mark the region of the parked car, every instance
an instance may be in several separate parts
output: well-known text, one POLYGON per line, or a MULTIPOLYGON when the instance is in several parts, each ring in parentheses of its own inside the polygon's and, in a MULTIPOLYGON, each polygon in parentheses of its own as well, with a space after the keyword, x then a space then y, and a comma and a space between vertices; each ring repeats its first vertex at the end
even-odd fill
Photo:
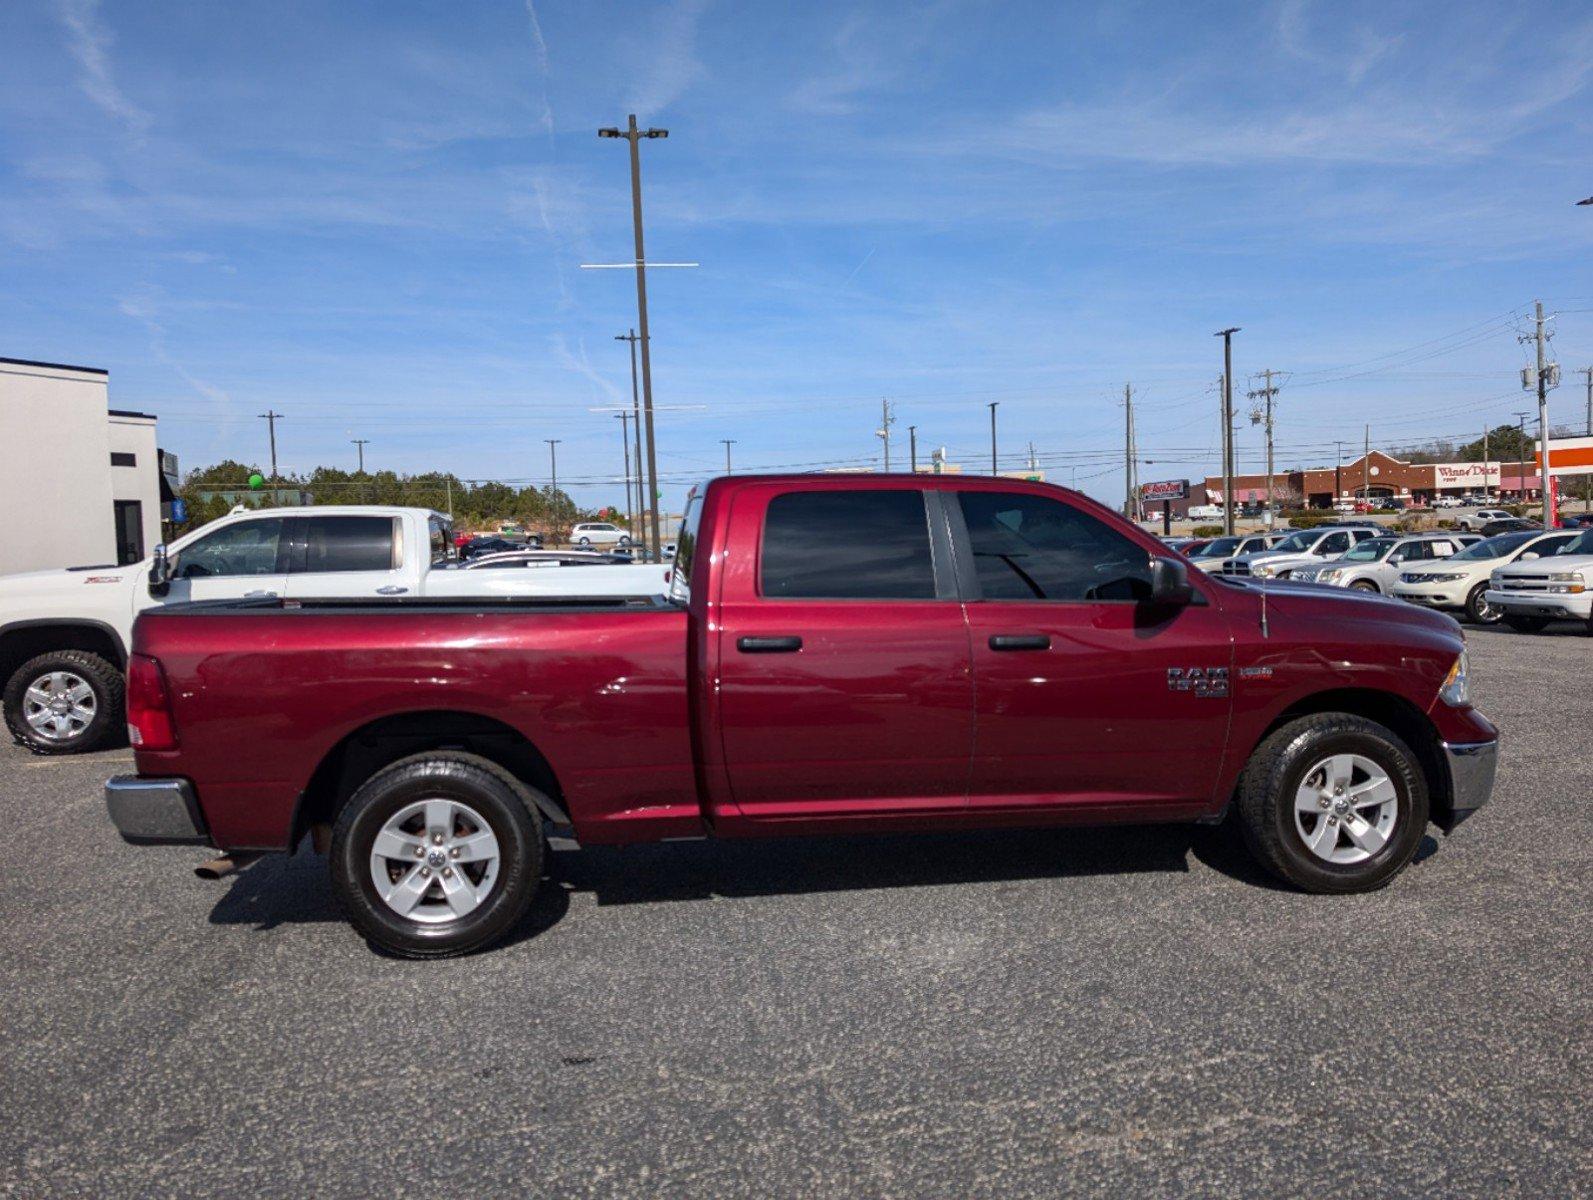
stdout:
POLYGON ((1494 522, 1513 519, 1512 514, 1504 510, 1495 508, 1481 508, 1469 514, 1463 515, 1457 519, 1456 524, 1459 529, 1469 531, 1484 531, 1484 526, 1494 522))
MULTIPOLYGON (((0 696, 6 725, 15 738, 41 754, 72 754, 94 749, 124 730, 122 673, 136 615, 153 607, 199 600, 461 596, 500 591, 528 594, 569 593, 570 576, 526 572, 489 587, 485 577, 449 569, 450 526, 445 515, 424 509, 371 506, 240 509, 162 547, 142 563, 27 573, 0 578, 0 696)), ((661 592, 664 587, 655 570, 632 576, 581 577, 582 591, 661 592)), ((611 569, 641 573, 641 567, 611 569)))
POLYGON ((605 522, 586 522, 576 524, 571 530, 569 539, 572 544, 583 547, 597 545, 606 545, 629 546, 633 540, 626 531, 613 523, 605 522))
POLYGON ((520 923, 542 881, 547 827, 593 845, 696 836, 742 837, 1120 822, 1219 820, 1231 805, 1251 851, 1272 873, 1309 892, 1352 893, 1385 885, 1415 854, 1430 818, 1448 830, 1489 798, 1497 732, 1470 704, 1463 640, 1450 619, 1348 593, 1285 586, 1264 599, 1252 581, 1204 576, 1102 505, 1057 487, 991 477, 797 476, 717 478, 690 498, 669 598, 368 606, 318 602, 210 606, 146 613, 136 629, 128 692, 137 773, 107 782, 108 813, 129 842, 204 842, 238 854, 294 847, 309 830, 329 831, 331 881, 356 927, 372 942, 400 955, 431 957, 472 951, 520 923))
POLYGON ((1396 598, 1429 607, 1462 612, 1473 622, 1484 625, 1498 623, 1503 611, 1489 603, 1486 597, 1491 573, 1496 568, 1519 560, 1529 553, 1536 558, 1552 555, 1577 537, 1576 533, 1525 531, 1486 538, 1443 561, 1442 565, 1417 565, 1403 571, 1389 592, 1396 598))
POLYGON ((525 549, 525 543, 513 539, 495 535, 480 535, 471 538, 461 549, 460 557, 467 561, 485 555, 525 549))
POLYGON ((1543 527, 1538 521, 1524 518, 1507 517, 1502 519, 1489 522, 1482 527, 1481 532, 1488 537, 1495 536, 1502 533, 1539 530, 1543 527))
POLYGON ((1187 519, 1194 521, 1221 521, 1225 515, 1222 505, 1212 504, 1204 505, 1192 505, 1187 508, 1186 513, 1187 519))
POLYGON ((1323 526, 1312 529, 1295 531, 1265 550, 1243 554, 1224 560, 1220 569, 1223 575, 1257 576, 1267 578, 1289 579, 1295 569, 1320 565, 1322 560, 1337 558, 1359 542, 1378 536, 1382 531, 1376 526, 1323 526))
POLYGON ((1379 536, 1361 541, 1340 557, 1316 568, 1305 568, 1294 572, 1292 578, 1303 579, 1310 570, 1312 582, 1387 595, 1397 582, 1402 570, 1413 564, 1451 557, 1466 546, 1483 540, 1480 534, 1424 534, 1404 536, 1379 536))
POLYGON ((1593 528, 1593 513, 1584 512, 1579 514, 1561 514, 1560 523, 1560 528, 1567 529, 1593 528))
POLYGON ((1539 555, 1523 554, 1511 563, 1493 569, 1486 595, 1487 602, 1501 611, 1503 622, 1520 631, 1536 632, 1553 620, 1575 620, 1583 622, 1593 634, 1593 530, 1584 530, 1539 555))
POLYGON ((1185 552, 1192 562, 1202 570, 1209 573, 1219 571, 1223 562, 1231 557, 1263 551, 1278 543, 1287 535, 1279 533, 1264 533, 1214 538, 1196 550, 1185 552))

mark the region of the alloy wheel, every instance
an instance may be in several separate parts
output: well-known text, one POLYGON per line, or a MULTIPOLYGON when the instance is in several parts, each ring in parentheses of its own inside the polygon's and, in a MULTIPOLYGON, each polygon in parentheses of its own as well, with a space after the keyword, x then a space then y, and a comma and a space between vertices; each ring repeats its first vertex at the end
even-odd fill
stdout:
POLYGON ((1363 755, 1344 753, 1331 756, 1316 763, 1305 774, 1295 795, 1294 818, 1295 830, 1311 853, 1321 860, 1342 866, 1364 862, 1382 850, 1392 836, 1398 817, 1398 792, 1387 770, 1363 755))
POLYGON ((98 699, 92 687, 84 678, 70 671, 52 671, 35 679, 26 689, 23 699, 23 717, 38 736, 54 743, 69 742, 83 735, 93 722, 98 712, 98 699))
POLYGON ((370 872, 377 896, 398 916, 421 923, 440 924, 468 916, 485 902, 498 878, 501 856, 498 839, 484 818, 475 809, 454 799, 434 798, 408 803, 386 820, 371 845, 370 872))

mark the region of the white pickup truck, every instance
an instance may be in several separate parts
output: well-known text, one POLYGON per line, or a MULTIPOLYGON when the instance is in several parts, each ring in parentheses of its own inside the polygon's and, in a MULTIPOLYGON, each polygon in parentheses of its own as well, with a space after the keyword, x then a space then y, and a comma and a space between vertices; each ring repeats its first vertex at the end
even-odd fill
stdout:
POLYGON ((667 590, 668 566, 553 563, 535 570, 458 570, 447 559, 451 535, 447 516, 427 509, 370 506, 238 510, 179 539, 140 564, 76 567, 0 577, 0 699, 6 726, 17 740, 43 754, 71 754, 93 749, 123 729, 123 673, 134 617, 151 606, 189 601, 280 596, 288 599, 329 597, 547 595, 570 596, 649 595, 667 590))
POLYGON ((1492 571, 1485 596, 1487 603, 1501 611, 1506 624, 1521 632, 1536 632, 1554 620, 1582 620, 1593 633, 1593 530, 1587 530, 1539 555, 1528 555, 1492 571))

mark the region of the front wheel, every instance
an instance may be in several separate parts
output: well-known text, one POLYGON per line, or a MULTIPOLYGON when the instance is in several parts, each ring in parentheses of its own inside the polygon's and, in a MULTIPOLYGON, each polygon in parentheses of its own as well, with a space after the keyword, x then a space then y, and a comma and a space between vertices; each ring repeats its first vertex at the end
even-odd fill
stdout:
POLYGON ((1544 629, 1549 623, 1549 618, 1525 615, 1504 615, 1504 621, 1511 629, 1524 633, 1537 633, 1544 629))
POLYGON ((1378 587, 1370 581, 1366 580, 1359 580, 1350 585, 1353 590, 1375 593, 1379 591, 1378 587))
POLYGON ((581 548, 585 549, 590 548, 591 542, 589 537, 583 536, 576 542, 581 548))
POLYGON ((541 882, 544 846, 533 793, 492 762, 467 754, 436 751, 401 760, 374 775, 357 790, 337 817, 331 845, 331 877, 354 926, 374 944, 405 958, 451 957, 479 949, 503 937, 523 918, 541 882))
POLYGON ((629 548, 632 544, 632 539, 627 535, 622 535, 618 540, 617 545, 622 548, 629 548))
POLYGON ((1487 601, 1485 596, 1488 586, 1486 581, 1475 585, 1468 595, 1465 604, 1465 610, 1468 617, 1474 623, 1485 625, 1498 624, 1503 614, 1499 608, 1487 601))
POLYGON ((11 676, 3 692, 4 721, 15 739, 40 754, 61 755, 81 753, 101 747, 114 733, 124 727, 123 707, 124 681, 120 670, 95 653, 77 650, 61 650, 40 655, 23 663, 11 676))
POLYGON ((1238 807, 1243 838, 1254 857, 1271 872, 1307 892, 1346 893, 1370 891, 1384 886, 1410 861, 1420 843, 1428 818, 1429 799, 1425 779, 1410 748, 1392 731, 1376 722, 1346 713, 1325 713, 1299 718, 1280 727, 1256 749, 1240 781, 1238 807))

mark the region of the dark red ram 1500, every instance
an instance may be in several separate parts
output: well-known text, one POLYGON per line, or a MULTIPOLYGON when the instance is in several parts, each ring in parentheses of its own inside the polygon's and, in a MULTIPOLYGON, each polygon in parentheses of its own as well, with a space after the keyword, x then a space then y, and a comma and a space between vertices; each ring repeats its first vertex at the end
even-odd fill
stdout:
POLYGON ((310 831, 330 826, 330 871, 355 925, 373 941, 405 955, 440 955, 474 949, 504 934, 525 912, 542 874, 546 830, 562 826, 589 845, 673 838, 1221 819, 1231 808, 1254 855, 1280 877, 1313 892, 1354 892, 1382 886, 1410 860, 1430 819, 1448 830, 1489 797, 1497 731, 1469 705, 1461 630, 1450 618, 1377 596, 1193 573, 1155 541, 1088 498, 1051 486, 992 478, 885 476, 720 477, 693 493, 669 597, 579 601, 218 602, 146 611, 136 625, 126 701, 139 774, 107 783, 110 815, 129 842, 204 842, 233 853, 291 849, 310 831))

